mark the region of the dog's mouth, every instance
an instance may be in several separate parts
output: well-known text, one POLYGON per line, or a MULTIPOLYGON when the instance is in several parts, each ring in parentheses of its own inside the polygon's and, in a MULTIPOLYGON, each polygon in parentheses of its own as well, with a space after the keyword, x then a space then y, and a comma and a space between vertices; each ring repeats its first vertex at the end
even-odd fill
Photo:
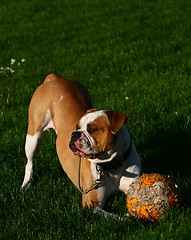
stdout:
POLYGON ((88 159, 96 159, 98 156, 98 154, 87 154, 79 150, 75 151, 77 152, 73 152, 74 154, 75 155, 80 157, 84 157, 88 159))
POLYGON ((75 143, 70 143, 70 148, 75 156, 84 157, 88 159, 95 159, 99 156, 98 155, 97 153, 86 153, 81 149, 76 146, 75 143))
POLYGON ((93 159, 97 158, 98 154, 96 150, 94 149, 92 145, 93 145, 90 140, 85 134, 86 133, 79 131, 75 131, 77 132, 73 132, 72 135, 69 145, 70 148, 74 154, 75 155, 80 157, 84 157, 88 159, 93 159))
POLYGON ((69 145, 70 148, 75 156, 87 158, 90 161, 95 163, 99 163, 108 162, 112 160, 117 154, 117 152, 109 151, 98 151, 94 148, 94 144, 93 144, 91 139, 85 133, 81 131, 76 131, 72 133, 71 139, 69 145))

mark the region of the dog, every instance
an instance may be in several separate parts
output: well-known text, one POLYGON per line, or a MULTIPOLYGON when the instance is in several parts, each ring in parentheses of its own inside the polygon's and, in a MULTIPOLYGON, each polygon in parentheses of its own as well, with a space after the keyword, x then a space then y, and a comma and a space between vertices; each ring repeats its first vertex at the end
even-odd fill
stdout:
POLYGON ((22 188, 27 188, 30 184, 32 180, 34 155, 39 144, 46 130, 53 128, 57 134, 56 143, 56 148, 59 160, 63 169, 76 187, 82 192, 82 206, 94 207, 95 212, 99 212, 106 216, 110 214, 104 210, 106 202, 108 198, 119 191, 126 192, 133 181, 139 177, 141 169, 141 161, 139 156, 128 132, 124 124, 128 118, 124 113, 110 110, 97 110, 93 108, 89 94, 85 87, 78 82, 73 80, 68 80, 56 74, 49 74, 45 79, 43 84, 37 88, 33 95, 29 106, 28 115, 28 127, 25 145, 25 150, 27 161, 22 188))

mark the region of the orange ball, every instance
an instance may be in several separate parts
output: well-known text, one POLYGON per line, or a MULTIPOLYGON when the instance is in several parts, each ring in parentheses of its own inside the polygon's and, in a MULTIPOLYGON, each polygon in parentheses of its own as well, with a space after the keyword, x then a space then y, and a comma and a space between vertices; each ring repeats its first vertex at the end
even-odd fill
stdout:
POLYGON ((154 174, 143 174, 140 178, 133 182, 127 192, 126 197, 126 204, 129 214, 136 217, 143 219, 148 219, 152 221, 156 221, 164 216, 164 215, 168 210, 177 206, 178 202, 177 186, 171 180, 169 176, 165 176, 160 174, 152 173, 154 174))

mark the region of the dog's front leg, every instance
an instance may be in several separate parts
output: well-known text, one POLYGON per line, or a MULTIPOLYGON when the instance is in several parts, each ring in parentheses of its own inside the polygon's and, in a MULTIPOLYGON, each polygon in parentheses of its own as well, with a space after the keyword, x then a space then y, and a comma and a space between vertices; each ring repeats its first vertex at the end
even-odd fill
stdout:
POLYGON ((89 208, 94 208, 93 213, 97 214, 101 216, 104 216, 105 218, 110 217, 115 218, 119 218, 118 216, 113 213, 107 212, 109 211, 104 210, 104 207, 105 203, 99 203, 97 199, 97 195, 95 190, 91 191, 90 193, 86 194, 82 194, 82 203, 83 207, 87 206, 89 208))

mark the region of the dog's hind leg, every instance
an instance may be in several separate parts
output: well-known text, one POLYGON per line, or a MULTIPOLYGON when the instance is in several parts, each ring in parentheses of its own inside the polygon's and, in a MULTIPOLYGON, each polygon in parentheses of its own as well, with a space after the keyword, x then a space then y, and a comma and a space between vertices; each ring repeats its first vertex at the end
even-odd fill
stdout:
POLYGON ((26 138, 25 147, 25 152, 27 159, 27 163, 25 169, 25 174, 24 179, 22 184, 22 188, 28 188, 32 180, 33 168, 33 158, 36 150, 39 144, 40 140, 43 136, 43 135, 44 134, 42 130, 39 131, 33 135, 31 135, 27 134, 26 138))

